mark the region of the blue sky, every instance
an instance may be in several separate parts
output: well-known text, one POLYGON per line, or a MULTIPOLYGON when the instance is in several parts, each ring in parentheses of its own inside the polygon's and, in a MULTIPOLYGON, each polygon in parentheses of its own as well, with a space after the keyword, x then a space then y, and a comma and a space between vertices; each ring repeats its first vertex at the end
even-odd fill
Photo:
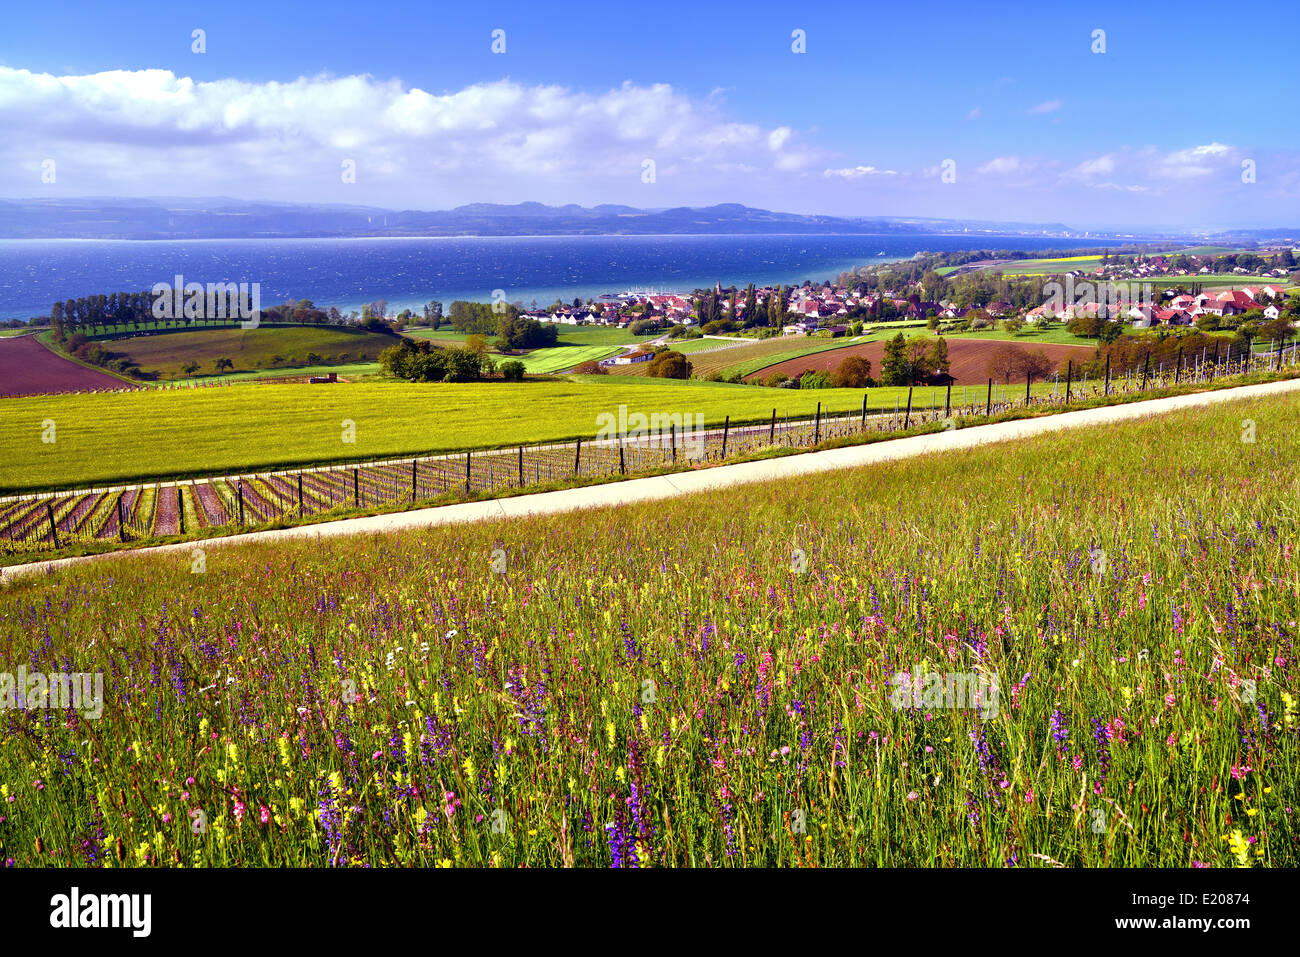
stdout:
POLYGON ((32 4, 8 10, 0 41, 0 126, 11 134, 0 148, 0 195, 215 195, 439 209, 472 201, 610 202, 649 207, 737 202, 789 211, 1064 222, 1072 226, 1300 226, 1300 73, 1292 65, 1297 7, 1279 2, 1252 4, 1235 13, 1218 4, 735 4, 657 3, 647 4, 232 3, 32 4), (505 53, 492 52, 494 30, 504 30, 505 53), (792 51, 794 30, 804 31, 806 53, 792 51), (204 30, 205 53, 192 52, 195 29, 204 30), (1092 52, 1103 29, 1106 52, 1092 52))

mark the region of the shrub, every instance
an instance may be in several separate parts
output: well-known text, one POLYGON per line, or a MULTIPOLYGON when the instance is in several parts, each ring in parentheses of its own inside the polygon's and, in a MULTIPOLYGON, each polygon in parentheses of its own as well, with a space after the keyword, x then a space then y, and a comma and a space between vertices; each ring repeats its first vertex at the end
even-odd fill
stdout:
POLYGON ((842 387, 859 388, 869 385, 871 381, 871 362, 859 356, 849 356, 843 360, 835 370, 831 377, 832 384, 838 388, 842 387))
POLYGON ((609 371, 607 367, 601 365, 599 361, 595 360, 585 360, 574 367, 573 374, 592 375, 608 375, 609 371))
POLYGON ((524 378, 525 370, 524 364, 517 360, 511 360, 503 363, 499 368, 500 373, 505 381, 516 382, 522 382, 524 378))
POLYGON ((654 358, 648 362, 647 376, 662 378, 687 379, 691 377, 692 365, 683 354, 674 351, 668 350, 656 354, 654 358))
POLYGON ((415 341, 407 339, 400 344, 383 350, 378 356, 383 373, 414 382, 434 382, 441 381, 456 382, 475 381, 494 370, 492 360, 487 356, 465 347, 435 348, 427 341, 415 341))
POLYGON ((376 316, 370 316, 359 322, 359 328, 365 331, 389 335, 396 335, 397 331, 392 324, 380 317, 376 316))

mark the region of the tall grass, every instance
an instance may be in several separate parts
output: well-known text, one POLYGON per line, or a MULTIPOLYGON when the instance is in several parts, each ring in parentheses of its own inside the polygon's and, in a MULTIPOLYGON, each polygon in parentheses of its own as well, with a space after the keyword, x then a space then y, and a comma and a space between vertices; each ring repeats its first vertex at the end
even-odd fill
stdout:
POLYGON ((196 555, 138 557, 68 571, 0 594, 0 670, 104 671, 105 705, 98 722, 70 712, 6 711, 0 762, 0 857, 20 865, 244 865, 825 866, 1297 866, 1296 623, 1300 594, 1296 545, 1300 398, 1229 405, 940 457, 619 509, 398 535, 213 549, 195 573, 196 555), (919 669, 999 678, 997 714, 932 702, 894 708, 892 676, 919 669))

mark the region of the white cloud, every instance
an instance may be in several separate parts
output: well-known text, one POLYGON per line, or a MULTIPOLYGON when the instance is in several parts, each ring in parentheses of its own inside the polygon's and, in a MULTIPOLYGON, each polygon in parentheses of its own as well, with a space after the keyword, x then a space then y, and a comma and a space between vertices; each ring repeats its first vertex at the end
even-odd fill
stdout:
POLYGON ((966 120, 973 120, 979 118, 982 114, 982 108, 978 106, 968 112, 966 116, 966 120))
POLYGON ((892 176, 897 175, 897 171, 877 168, 873 166, 859 166, 849 168, 827 169, 823 172, 823 177, 839 177, 845 179, 854 179, 866 176, 881 175, 892 176))
POLYGON ((984 174, 1001 175, 1022 172, 1027 168, 1027 164, 1016 156, 1001 156, 993 159, 978 167, 977 172, 984 174))
POLYGON ((1236 152, 1232 147, 1216 142, 1169 153, 1160 159, 1154 170, 1155 175, 1170 179, 1186 179, 1207 176, 1215 172, 1237 164, 1236 152))
POLYGON ((1045 114, 1057 111, 1062 107, 1064 101, 1058 100, 1049 100, 1035 106, 1028 111, 1032 115, 1045 114))
POLYGON ((1166 152, 1150 147, 1138 149, 1124 148, 1082 161, 1061 175, 1061 179, 1101 188, 1145 191, 1165 189, 1169 181, 1187 181, 1211 178, 1221 173, 1225 182, 1234 182, 1240 166, 1241 152, 1233 147, 1217 142, 1166 152), (1121 179, 1132 184, 1128 186, 1116 185, 1121 179))
POLYGON ((819 151, 803 145, 790 125, 768 129, 727 117, 715 102, 690 97, 665 84, 623 86, 593 93, 552 85, 528 86, 506 79, 447 92, 429 91, 366 75, 301 77, 289 82, 199 81, 164 70, 116 71, 80 76, 58 76, 0 67, 0 126, 8 134, 0 143, 0 192, 32 191, 44 158, 56 159, 63 194, 222 193, 239 196, 348 201, 400 200, 405 204, 481 199, 496 185, 492 198, 504 198, 501 186, 527 196, 539 183, 558 190, 601 180, 639 184, 643 159, 655 159, 662 181, 672 169, 701 181, 751 167, 770 175, 787 175, 824 159, 819 151), (340 189, 340 163, 355 159, 359 186, 340 189))
POLYGON ((1115 168, 1115 158, 1109 154, 1080 162, 1071 172, 1081 178, 1088 178, 1099 175, 1111 174, 1115 168))

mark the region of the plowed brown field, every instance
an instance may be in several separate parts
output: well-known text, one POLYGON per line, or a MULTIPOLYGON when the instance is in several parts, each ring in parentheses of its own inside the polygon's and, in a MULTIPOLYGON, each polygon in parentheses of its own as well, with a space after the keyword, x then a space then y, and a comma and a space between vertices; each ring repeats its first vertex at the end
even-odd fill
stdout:
POLYGON ((40 344, 33 335, 0 339, 0 396, 32 395, 105 389, 128 389, 132 386, 115 377, 62 358, 40 344))
MULTIPOLYGON (((886 343, 882 341, 859 345, 784 361, 760 370, 747 377, 748 381, 760 381, 778 371, 794 379, 806 371, 832 371, 850 355, 860 356, 870 361, 873 375, 879 375, 886 343)), ((1008 344, 1005 340, 965 339, 946 336, 951 374, 957 384, 974 385, 986 383, 989 375, 986 369, 988 361, 996 350, 1008 344)), ((1064 364, 1067 359, 1073 359, 1077 363, 1092 357, 1094 351, 1091 347, 1051 344, 1009 343, 1027 351, 1042 351, 1055 363, 1064 364)))

